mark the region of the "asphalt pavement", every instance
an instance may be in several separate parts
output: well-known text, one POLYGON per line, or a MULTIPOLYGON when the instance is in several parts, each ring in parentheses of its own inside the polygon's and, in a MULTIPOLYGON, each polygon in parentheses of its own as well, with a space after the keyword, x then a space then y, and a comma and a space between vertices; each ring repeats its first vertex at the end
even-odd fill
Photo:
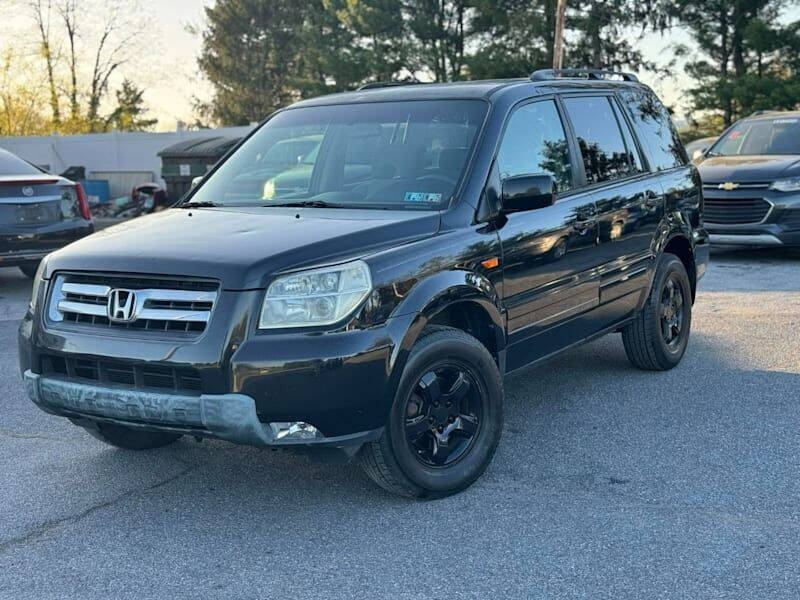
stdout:
POLYGON ((487 473, 467 491, 445 500, 417 502, 392 497, 370 483, 356 466, 313 465, 303 458, 220 442, 184 440, 164 449, 137 453, 108 448, 68 422, 41 412, 26 399, 17 369, 16 326, 28 300, 30 283, 13 269, 0 269, 0 598, 144 599, 149 598, 614 598, 799 598, 800 586, 800 252, 750 251, 715 253, 694 309, 692 341, 681 365, 668 373, 641 373, 628 365, 619 335, 609 336, 542 364, 519 371, 506 379, 506 425, 498 451, 487 473))

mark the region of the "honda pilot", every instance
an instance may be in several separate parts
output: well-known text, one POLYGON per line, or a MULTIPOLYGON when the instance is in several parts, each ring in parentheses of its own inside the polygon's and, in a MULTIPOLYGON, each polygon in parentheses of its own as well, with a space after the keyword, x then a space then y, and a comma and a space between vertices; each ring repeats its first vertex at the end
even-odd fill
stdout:
POLYGON ((703 224, 701 183, 659 99, 632 75, 586 70, 544 71, 525 79, 413 85, 372 84, 356 91, 302 101, 272 115, 224 158, 177 207, 106 229, 47 256, 36 275, 30 306, 18 332, 21 369, 30 399, 46 412, 65 417, 108 444, 128 449, 154 449, 188 435, 293 451, 321 459, 356 460, 376 483, 394 493, 416 498, 447 496, 475 483, 490 463, 503 431, 503 376, 606 333, 619 332, 632 365, 656 372, 677 366, 686 351, 697 284, 707 266, 709 243, 703 224), (287 140, 314 140, 314 146, 278 173, 264 157, 287 140))

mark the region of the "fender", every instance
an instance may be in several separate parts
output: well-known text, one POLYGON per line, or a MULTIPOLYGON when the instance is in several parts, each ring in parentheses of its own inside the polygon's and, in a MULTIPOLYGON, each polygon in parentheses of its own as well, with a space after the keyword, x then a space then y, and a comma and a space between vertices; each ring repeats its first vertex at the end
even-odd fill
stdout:
POLYGON ((498 353, 499 368, 504 372, 506 337, 505 317, 499 295, 488 278, 478 272, 461 269, 452 269, 433 274, 417 283, 394 310, 388 323, 391 338, 396 341, 388 358, 387 370, 389 374, 387 406, 387 411, 393 400, 393 392, 397 387, 410 352, 428 322, 443 310, 459 303, 471 303, 480 307, 490 319, 495 336, 498 353))
MULTIPOLYGON (((691 225, 680 211, 673 211, 663 220, 653 240, 651 247, 654 259, 648 276, 649 282, 639 302, 638 309, 642 309, 651 292, 657 266, 668 245, 676 238, 685 239, 690 249, 692 261, 696 262, 695 239, 691 225)), ((697 284, 695 279, 693 287, 697 284)))

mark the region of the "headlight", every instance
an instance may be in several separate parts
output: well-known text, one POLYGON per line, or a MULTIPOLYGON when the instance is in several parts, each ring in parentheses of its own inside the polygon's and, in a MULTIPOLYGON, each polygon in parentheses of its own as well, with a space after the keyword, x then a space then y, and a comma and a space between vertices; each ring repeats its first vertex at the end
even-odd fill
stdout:
POLYGON ((782 192, 793 192, 800 191, 800 177, 792 177, 790 178, 782 179, 774 181, 772 185, 771 184, 771 189, 782 192))
POLYGON ((31 298, 29 305, 31 313, 34 313, 36 308, 40 288, 43 281, 42 277, 47 259, 43 259, 38 266, 37 271, 33 280, 31 298))
POLYGON ((368 266, 362 261, 354 261, 345 264, 332 267, 299 272, 278 278, 269 286, 263 304, 259 321, 259 329, 266 329, 328 325, 339 321, 347 316, 367 297, 371 290, 371 278, 368 266))

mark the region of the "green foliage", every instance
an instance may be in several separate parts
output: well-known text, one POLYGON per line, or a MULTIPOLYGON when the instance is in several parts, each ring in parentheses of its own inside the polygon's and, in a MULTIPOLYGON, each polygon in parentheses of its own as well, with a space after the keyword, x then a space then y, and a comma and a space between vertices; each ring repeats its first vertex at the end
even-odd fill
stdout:
MULTIPOLYGON (((709 111, 721 115, 724 125, 729 125, 737 119, 758 110, 792 109, 800 105, 800 21, 782 27, 778 22, 778 17, 786 2, 782 0, 708 0, 701 2, 690 0, 674 0, 669 3, 669 10, 673 20, 688 27, 702 56, 687 63, 687 72, 696 82, 688 91, 694 111, 709 111)), ((690 53, 686 47, 681 52, 690 53)))
POLYGON ((203 47, 197 64, 214 87, 214 95, 210 104, 198 106, 203 114, 220 123, 242 125, 261 120, 276 109, 297 99, 300 93, 290 82, 297 72, 305 15, 303 3, 292 0, 221 0, 205 8, 207 26, 202 35, 203 47))
MULTIPOLYGON (((204 118, 222 124, 241 124, 259 120, 277 108, 299 98, 354 88, 368 81, 390 81, 416 79, 434 81, 527 76, 532 70, 552 66, 556 0, 313 0, 305 3, 282 0, 219 0, 205 11, 207 20, 199 66, 214 87, 213 101, 199 107, 204 118)), ((627 38, 629 26, 658 27, 656 0, 571 0, 567 19, 568 41, 565 65, 632 68, 650 67, 627 38)))
POLYGON ((122 83, 121 88, 116 91, 117 106, 106 120, 106 127, 120 131, 146 131, 151 129, 157 124, 157 119, 148 119, 143 116, 147 111, 144 105, 143 96, 144 90, 138 88, 126 78, 122 83))

